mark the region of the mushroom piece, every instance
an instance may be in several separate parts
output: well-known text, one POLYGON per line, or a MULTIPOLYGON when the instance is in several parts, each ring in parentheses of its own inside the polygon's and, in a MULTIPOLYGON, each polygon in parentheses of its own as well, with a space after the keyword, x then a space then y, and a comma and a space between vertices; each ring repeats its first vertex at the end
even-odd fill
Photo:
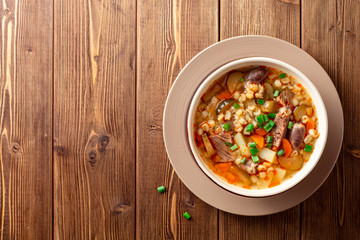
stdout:
POLYGON ((267 70, 264 68, 259 67, 252 70, 248 73, 246 79, 250 81, 251 82, 255 83, 259 83, 266 78, 267 74, 267 70))
POLYGON ((226 84, 227 88, 230 93, 234 93, 235 91, 240 89, 242 84, 241 80, 243 77, 243 73, 242 73, 238 71, 236 71, 229 73, 226 77, 226 84))
POLYGON ((293 149, 297 150, 301 145, 303 142, 305 135, 306 130, 305 126, 301 123, 295 123, 293 126, 289 139, 293 148, 293 149))
POLYGON ((282 167, 289 170, 297 170, 301 168, 303 164, 304 160, 302 156, 303 155, 295 155, 297 156, 287 157, 283 157, 283 156, 278 158, 278 161, 281 167, 282 167))

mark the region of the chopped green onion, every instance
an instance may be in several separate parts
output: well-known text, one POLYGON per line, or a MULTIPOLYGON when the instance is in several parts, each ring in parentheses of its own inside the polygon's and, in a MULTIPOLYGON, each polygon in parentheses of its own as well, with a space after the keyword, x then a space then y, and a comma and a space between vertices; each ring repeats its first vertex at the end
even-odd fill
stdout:
POLYGON ((185 218, 189 220, 191 217, 191 215, 187 212, 186 211, 183 215, 185 218))
POLYGON ((249 143, 249 147, 256 147, 257 143, 256 145, 256 142, 251 142, 253 143, 249 143))
POLYGON ((229 131, 230 129, 230 125, 231 124, 227 123, 223 125, 223 127, 225 131, 229 131))
POLYGON ((225 142, 225 144, 231 147, 233 145, 229 142, 225 142))
POLYGON ((239 109, 240 107, 238 103, 234 103, 233 107, 236 109, 239 109))
POLYGON ((257 102, 258 104, 262 105, 266 102, 262 99, 258 99, 257 102))
POLYGON ((269 113, 268 116, 269 118, 274 119, 275 119, 276 115, 275 113, 269 113))
POLYGON ((244 78, 241 78, 241 82, 244 82, 245 81, 244 78))
POLYGON ((262 115, 260 115, 256 117, 256 119, 258 123, 259 128, 262 128, 263 126, 264 120, 264 116, 262 115))
POLYGON ((251 149, 250 147, 250 153, 251 151, 252 155, 256 155, 259 151, 256 147, 252 147, 251 149))
POLYGON ((286 75, 287 74, 283 73, 279 75, 280 80, 281 79, 286 77, 286 75))
POLYGON ((264 129, 268 132, 274 127, 275 123, 271 120, 270 120, 267 125, 265 125, 264 129))
POLYGON ((241 164, 245 164, 246 160, 245 156, 241 161, 241 164))
POLYGON ((280 96, 279 95, 279 91, 277 90, 275 91, 273 96, 276 97, 280 96))
POLYGON ((285 153, 283 149, 282 149, 278 151, 277 154, 279 156, 281 156, 285 153))
POLYGON ((264 129, 268 132, 272 129, 271 125, 267 124, 268 125, 265 125, 264 129))
POLYGON ((166 191, 166 188, 163 186, 161 186, 157 188, 158 192, 161 193, 162 193, 166 191))
POLYGON ((259 161, 259 157, 255 155, 256 156, 251 156, 254 163, 260 162, 259 161))
POLYGON ((269 148, 271 148, 273 144, 271 143, 267 143, 267 148, 271 149, 269 148))
POLYGON ((291 121, 290 121, 288 125, 288 129, 292 129, 294 123, 291 121))
POLYGON ((267 143, 272 143, 273 141, 273 136, 267 136, 267 143))
POLYGON ((234 144, 230 149, 233 151, 237 149, 238 149, 238 145, 236 144, 234 144))
POLYGON ((306 145, 304 149, 305 152, 312 152, 313 148, 314 147, 310 145, 306 145))
POLYGON ((265 113, 263 116, 265 122, 268 122, 269 120, 267 115, 265 113))
POLYGON ((246 132, 252 132, 254 128, 254 125, 252 124, 248 124, 246 127, 246 132))
POLYGON ((264 121, 264 115, 260 115, 256 117, 257 122, 260 124, 262 124, 264 121))

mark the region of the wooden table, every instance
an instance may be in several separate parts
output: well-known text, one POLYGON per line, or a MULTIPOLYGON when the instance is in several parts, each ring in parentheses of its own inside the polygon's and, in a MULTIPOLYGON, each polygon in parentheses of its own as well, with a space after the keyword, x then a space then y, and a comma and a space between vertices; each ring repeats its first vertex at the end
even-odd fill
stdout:
POLYGON ((356 0, 167 0, 94 0, 1 0, 0 5, 0 42, 1 198, 1 239, 223 239, 360 239, 360 123, 359 107, 360 80, 360 1, 356 0), (162 113, 167 94, 177 74, 194 55, 208 46, 222 39, 247 34, 264 34, 284 39, 302 48, 313 56, 328 72, 337 88, 343 104, 346 126, 343 150, 331 175, 319 190, 305 202, 284 212, 264 217, 248 217, 232 215, 211 207, 192 194, 181 182, 171 167, 164 148, 162 134, 162 113), (165 194, 158 194, 155 188, 164 184, 168 190, 165 194), (181 215, 187 210, 193 218, 189 222, 181 215))

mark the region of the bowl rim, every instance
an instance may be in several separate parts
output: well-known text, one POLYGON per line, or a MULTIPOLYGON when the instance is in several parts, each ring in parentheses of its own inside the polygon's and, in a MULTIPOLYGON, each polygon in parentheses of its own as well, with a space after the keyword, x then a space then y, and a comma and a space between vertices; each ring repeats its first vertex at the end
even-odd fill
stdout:
POLYGON ((277 195, 289 190, 304 180, 315 167, 320 159, 326 146, 328 131, 328 120, 326 108, 322 98, 317 89, 309 78, 299 70, 291 65, 282 61, 268 57, 246 57, 228 62, 216 69, 202 81, 193 95, 189 105, 186 119, 188 143, 191 153, 196 163, 202 171, 209 179, 222 188, 234 194, 242 196, 259 198, 277 195), (210 85, 216 79, 223 74, 243 66, 236 66, 242 64, 247 63, 247 65, 267 65, 263 62, 280 66, 287 70, 284 72, 291 72, 291 75, 297 75, 296 81, 303 82, 309 87, 304 87, 313 100, 315 94, 317 98, 317 104, 313 103, 317 110, 318 118, 320 109, 322 113, 321 122, 323 127, 320 136, 316 142, 316 146, 315 151, 317 151, 316 159, 313 157, 314 151, 312 156, 306 164, 307 165, 311 162, 310 166, 306 168, 302 167, 300 171, 292 176, 297 176, 271 188, 261 189, 249 189, 241 188, 226 182, 210 170, 206 163, 202 160, 197 151, 193 137, 194 129, 193 125, 194 115, 197 105, 197 101, 210 85), (320 137, 322 139, 321 144, 319 142, 320 137))

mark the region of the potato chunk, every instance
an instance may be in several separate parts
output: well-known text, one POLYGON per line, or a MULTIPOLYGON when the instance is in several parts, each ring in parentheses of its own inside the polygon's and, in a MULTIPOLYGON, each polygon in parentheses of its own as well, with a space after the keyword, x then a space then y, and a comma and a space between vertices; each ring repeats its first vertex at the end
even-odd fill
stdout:
POLYGON ((258 154, 259 157, 269 162, 273 163, 277 163, 276 160, 276 152, 271 150, 267 148, 264 148, 260 150, 258 154))

